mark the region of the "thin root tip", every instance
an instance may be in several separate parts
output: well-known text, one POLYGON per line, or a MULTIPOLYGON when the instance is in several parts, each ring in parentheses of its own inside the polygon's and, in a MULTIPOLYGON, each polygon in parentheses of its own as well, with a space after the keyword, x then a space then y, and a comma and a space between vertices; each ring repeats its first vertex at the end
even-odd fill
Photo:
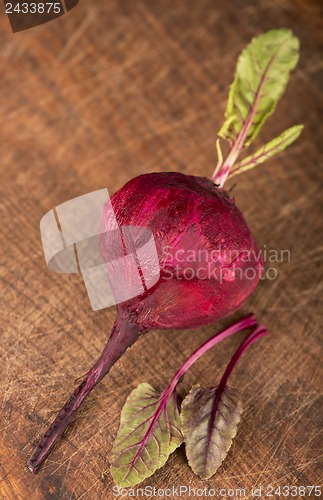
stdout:
POLYGON ((35 473, 36 473, 36 469, 37 470, 32 464, 29 460, 27 463, 27 468, 28 468, 30 472, 35 473))

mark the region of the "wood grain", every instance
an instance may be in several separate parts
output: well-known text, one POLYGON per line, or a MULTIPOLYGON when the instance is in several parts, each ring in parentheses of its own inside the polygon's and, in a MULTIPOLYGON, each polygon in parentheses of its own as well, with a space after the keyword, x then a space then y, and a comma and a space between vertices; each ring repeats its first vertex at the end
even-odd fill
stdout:
MULTIPOLYGON (((191 174, 210 175, 216 162, 215 139, 223 118, 228 86, 232 79, 237 55, 252 36, 272 27, 291 27, 300 38, 302 49, 300 64, 274 117, 270 119, 260 138, 264 141, 297 122, 306 124, 304 134, 292 149, 258 169, 236 179, 235 197, 262 247, 290 250, 291 260, 270 264, 278 270, 277 280, 263 280, 236 317, 253 310, 271 333, 248 352, 232 377, 243 394, 245 411, 236 439, 223 466, 212 480, 203 483, 189 470, 182 447, 161 470, 142 484, 163 488, 182 485, 194 487, 246 488, 246 498, 251 498, 250 488, 268 485, 313 485, 322 481, 320 429, 322 425, 322 362, 320 313, 322 309, 322 212, 323 20, 320 0, 244 0, 128 1, 83 1, 68 14, 51 23, 12 35, 2 6, 0 21, 1 231, 1 328, 0 396, 1 418, 0 449, 0 499, 113 499, 109 460, 122 406, 129 391, 144 380, 161 390, 187 355, 230 319, 211 327, 185 332, 152 332, 127 352, 91 396, 38 474, 32 476, 24 466, 33 446, 75 386, 75 379, 86 372, 103 347, 113 322, 114 310, 91 312, 81 276, 51 274, 44 263, 39 235, 39 220, 45 212, 64 201, 105 186, 113 193, 133 176, 150 171, 175 170, 191 174)), ((242 338, 238 336, 208 353, 191 369, 180 388, 183 394, 194 383, 215 384, 230 354, 242 338)))

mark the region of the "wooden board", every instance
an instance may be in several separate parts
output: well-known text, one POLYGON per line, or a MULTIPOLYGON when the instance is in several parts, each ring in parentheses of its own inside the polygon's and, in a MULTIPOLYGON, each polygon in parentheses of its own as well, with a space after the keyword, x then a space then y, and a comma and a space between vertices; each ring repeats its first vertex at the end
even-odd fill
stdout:
MULTIPOLYGON (((0 21, 1 235, 0 370, 1 374, 0 499, 113 499, 109 460, 122 406, 129 391, 144 380, 162 391, 177 367, 199 344, 224 325, 252 310, 271 333, 248 351, 231 380, 242 391, 245 410, 239 432, 222 468, 212 480, 203 483, 189 470, 182 447, 173 454, 166 466, 142 484, 161 488, 182 486, 245 489, 245 498, 251 498, 251 488, 270 485, 305 486, 319 484, 322 478, 320 428, 322 424, 322 366, 320 313, 322 309, 322 208, 323 24, 320 0, 236 0, 136 1, 83 1, 67 15, 40 27, 12 35, 2 6, 0 21), (305 132, 294 147, 266 165, 235 179, 235 198, 263 248, 289 251, 292 259, 267 264, 277 270, 278 278, 263 280, 240 312, 214 326, 183 332, 152 332, 129 350, 90 397, 38 475, 33 475, 24 467, 34 445, 76 385, 75 379, 85 373, 99 354, 113 325, 114 310, 91 311, 81 276, 50 274, 44 262, 39 234, 39 221, 45 212, 64 201, 106 186, 112 193, 133 176, 150 171, 174 170, 190 174, 211 175, 216 162, 215 137, 223 119, 228 87, 232 79, 237 56, 253 35, 274 27, 291 27, 302 41, 301 62, 276 113, 260 135, 263 142, 294 123, 305 123, 305 132)), ((190 370, 181 386, 182 395, 196 382, 206 386, 217 382, 228 358, 243 336, 238 336, 208 353, 190 370)))

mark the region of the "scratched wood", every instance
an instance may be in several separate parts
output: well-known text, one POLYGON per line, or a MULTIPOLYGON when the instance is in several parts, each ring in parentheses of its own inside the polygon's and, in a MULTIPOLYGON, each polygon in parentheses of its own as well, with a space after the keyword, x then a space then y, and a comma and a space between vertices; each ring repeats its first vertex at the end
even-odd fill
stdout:
MULTIPOLYGON (((236 439, 223 466, 212 480, 204 482, 192 475, 182 447, 173 454, 166 466, 142 484, 163 488, 180 486, 246 489, 246 498, 251 498, 251 488, 272 484, 297 486, 319 484, 322 478, 320 429, 322 425, 322 364, 320 347, 322 296, 322 159, 323 18, 319 0, 240 0, 133 1, 82 2, 67 15, 46 25, 12 35, 1 3, 0 31, 1 299, 0 303, 1 357, 0 499, 113 499, 109 460, 122 406, 129 391, 140 382, 148 381, 161 390, 191 351, 232 318, 212 326, 184 332, 151 332, 128 351, 94 391, 40 472, 33 476, 24 466, 35 444, 75 386, 75 379, 85 373, 99 354, 111 329, 114 310, 91 311, 81 276, 51 274, 44 263, 39 235, 39 220, 46 211, 64 201, 106 186, 112 193, 133 176, 150 171, 174 170, 191 174, 210 175, 216 162, 215 137, 223 118, 228 86, 232 79, 236 57, 253 35, 274 27, 291 27, 302 41, 301 62, 276 113, 260 135, 264 141, 295 123, 305 123, 305 132, 294 147, 273 161, 235 180, 234 196, 263 248, 290 251, 291 259, 266 264, 277 269, 278 279, 262 281, 235 319, 253 310, 271 334, 251 348, 237 368, 232 381, 242 391, 245 411, 236 439)), ((196 382, 206 386, 217 382, 228 358, 243 336, 238 336, 205 355, 189 372, 181 386, 181 394, 196 382)))

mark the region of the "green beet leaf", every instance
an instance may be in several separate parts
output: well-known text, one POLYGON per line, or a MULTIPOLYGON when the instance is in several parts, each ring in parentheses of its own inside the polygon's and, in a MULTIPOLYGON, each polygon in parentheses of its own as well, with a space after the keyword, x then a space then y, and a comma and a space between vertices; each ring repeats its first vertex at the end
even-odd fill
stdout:
POLYGON ((235 142, 239 135, 243 145, 247 146, 256 137, 265 121, 273 112, 287 85, 290 73, 296 66, 299 56, 299 41, 289 29, 274 29, 253 39, 241 54, 238 60, 235 77, 230 89, 227 107, 225 115, 225 121, 219 133, 221 137, 235 142))
POLYGON ((166 391, 160 395, 149 383, 141 383, 130 393, 122 410, 120 426, 115 443, 112 455, 112 475, 118 487, 129 487, 134 486, 153 474, 156 470, 165 464, 169 456, 182 442, 181 424, 175 392, 168 394, 166 391))
POLYGON ((274 139, 269 142, 260 148, 253 154, 240 161, 240 162, 235 164, 230 173, 229 177, 233 176, 248 170, 274 156, 283 150, 294 142, 298 138, 302 131, 304 127, 303 125, 296 125, 284 131, 281 135, 274 139))

